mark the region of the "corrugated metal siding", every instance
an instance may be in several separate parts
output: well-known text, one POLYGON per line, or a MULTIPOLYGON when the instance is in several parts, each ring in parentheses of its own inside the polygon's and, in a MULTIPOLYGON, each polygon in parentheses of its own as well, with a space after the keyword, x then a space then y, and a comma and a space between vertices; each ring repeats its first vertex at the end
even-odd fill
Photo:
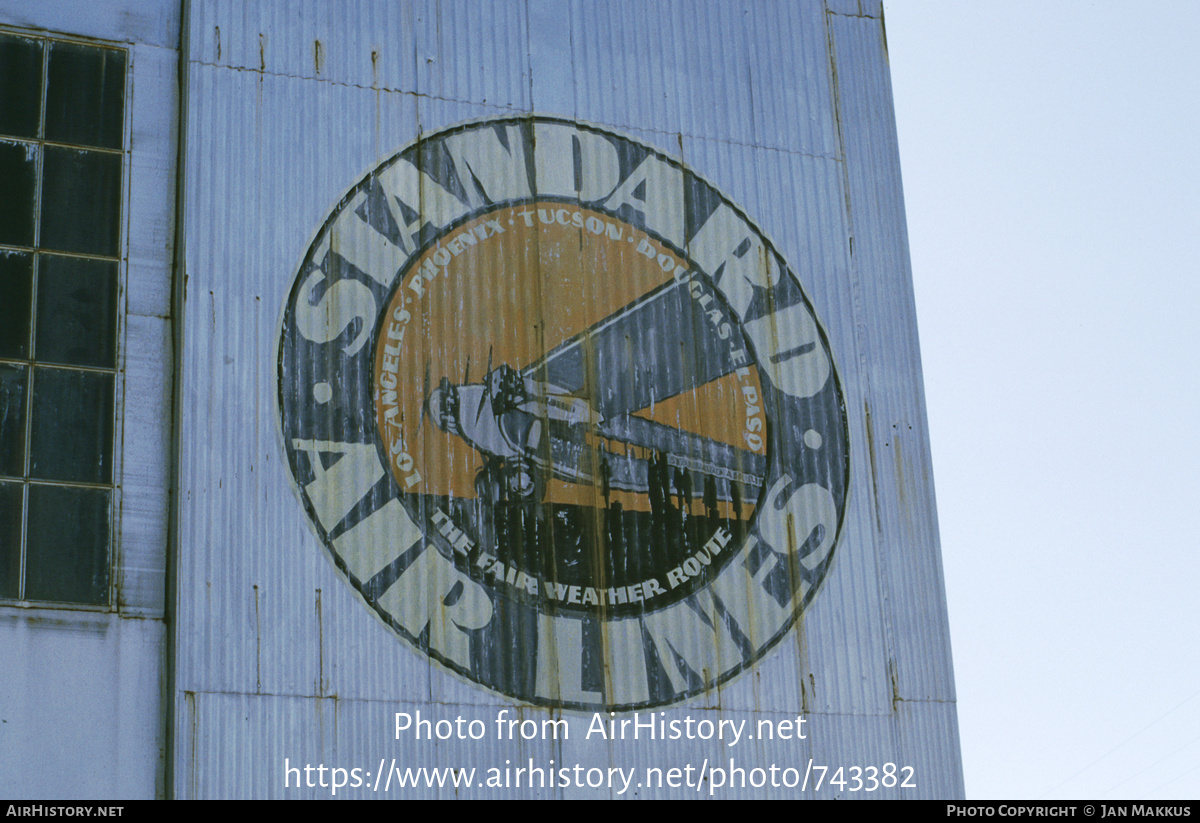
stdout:
MULTIPOLYGON (((733 757, 744 767, 805 763, 918 765, 917 790, 893 795, 938 797, 962 794, 949 647, 887 70, 877 3, 823 3, 773 4, 581 3, 260 3, 216 1, 190 3, 186 166, 186 289, 180 449, 174 792, 183 797, 327 795, 327 790, 283 790, 283 760, 374 769, 382 756, 415 765, 502 765, 504 760, 668 768, 733 757), (335 203, 364 173, 422 134, 465 120, 523 111, 565 115, 611 128, 680 158, 746 210, 795 270, 830 338, 849 413, 852 488, 834 569, 799 625, 746 674, 664 713, 667 718, 755 719, 806 713, 811 740, 755 741, 730 749, 715 741, 506 743, 494 740, 430 746, 389 739, 392 711, 421 710, 434 718, 477 717, 489 722, 513 701, 452 676, 396 639, 362 603, 326 558, 297 504, 277 433, 275 356, 281 312, 305 250, 335 203)), ((639 796, 692 796, 694 790, 644 790, 639 796)), ((573 733, 586 729, 587 715, 570 714, 573 733)), ((545 719, 548 710, 525 707, 522 715, 545 719)), ((594 795, 555 789, 534 796, 594 795)), ((717 795, 767 796, 767 789, 717 795)), ((521 796, 515 790, 463 796, 521 796)))
MULTIPOLYGON (((560 52, 533 76, 534 97, 540 111, 567 111, 586 121, 610 124, 624 131, 662 132, 656 143, 667 153, 678 154, 677 134, 817 156, 836 157, 836 139, 829 102, 827 61, 823 42, 811 35, 822 28, 823 7, 818 3, 743 5, 715 2, 683 4, 670 2, 648 3, 631 1, 598 4, 575 1, 569 8, 570 43, 575 50, 573 61, 560 52), (573 77, 572 88, 562 89, 561 75, 573 77)), ((534 2, 530 13, 547 17, 546 30, 563 27, 561 4, 534 2)))
POLYGON ((864 307, 857 346, 866 365, 862 418, 866 431, 881 580, 890 609, 888 616, 900 699, 955 700, 947 621, 930 619, 945 608, 921 367, 894 123, 880 114, 890 110, 891 91, 880 21, 830 15, 836 62, 855 66, 859 71, 838 73, 839 104, 855 258, 853 276, 864 307))
MULTIPOLYGON (((235 0, 193 3, 189 31, 194 62, 270 75, 317 80, 341 86, 418 94, 447 101, 483 104, 499 110, 529 110, 528 46, 524 16, 512 4, 430 0, 400 4, 363 1, 331 4, 314 1, 247 5, 235 0)), ((390 152, 407 140, 397 135, 397 142, 382 147, 390 152)))

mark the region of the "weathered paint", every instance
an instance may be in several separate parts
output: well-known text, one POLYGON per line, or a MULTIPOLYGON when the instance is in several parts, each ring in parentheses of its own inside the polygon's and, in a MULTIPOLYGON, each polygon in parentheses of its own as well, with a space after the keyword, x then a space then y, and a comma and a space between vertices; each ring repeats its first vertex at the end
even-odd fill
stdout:
POLYGON ((343 197, 302 264, 284 315, 279 355, 281 424, 292 473, 316 531, 355 589, 395 632, 460 675, 520 700, 549 706, 624 710, 673 703, 713 688, 744 671, 784 637, 831 568, 849 482, 846 418, 831 351, 794 274, 742 212, 689 169, 647 147, 597 128, 553 118, 488 119, 428 136, 377 168, 343 197))
MULTIPOLYGON (((6 4, 0 23, 129 45, 132 59, 125 307, 123 437, 116 609, 109 614, 6 610, 0 633, 20 687, 0 696, 23 741, 2 765, 36 796, 67 795, 56 779, 70 769, 26 769, 63 738, 80 742, 71 758, 106 764, 87 794, 152 794, 155 777, 176 797, 328 797, 329 787, 285 787, 285 763, 376 770, 381 763, 486 768, 527 763, 609 769, 730 765, 912 766, 916 789, 723 788, 717 797, 961 796, 954 691, 886 56, 879 0, 755 4, 432 0, 354 3, 194 0, 179 8, 132 0, 121 3, 6 4), (528 240, 554 233, 605 261, 623 243, 640 265, 671 264, 660 339, 637 338, 652 290, 623 273, 604 282, 626 298, 579 283, 575 308, 667 362, 660 344, 693 332, 698 345, 658 378, 698 398, 659 436, 693 446, 717 488, 681 497, 722 523, 697 549, 747 552, 751 537, 791 558, 789 583, 815 558, 820 584, 775 608, 758 582, 721 580, 744 559, 733 555, 714 580, 686 574, 686 598, 663 597, 689 558, 627 579, 602 608, 554 578, 503 564, 479 567, 480 533, 463 528, 472 500, 497 487, 598 512, 650 498, 650 457, 606 478, 584 459, 543 460, 542 474, 481 472, 491 462, 520 463, 521 449, 479 426, 391 427, 425 408, 444 376, 461 399, 489 389, 551 382, 525 370, 576 334, 547 331, 548 287, 504 292, 469 256, 529 262, 528 240), (439 146, 487 185, 447 198, 429 187, 410 211, 430 218, 443 244, 412 231, 391 249, 342 197, 412 189, 387 177, 404 147, 439 146), (729 212, 751 222, 749 283, 794 282, 800 299, 758 304, 757 291, 720 287, 730 250, 690 223, 688 196, 662 196, 695 179, 706 187, 729 212), (594 707, 673 722, 808 724, 805 738, 744 741, 586 739, 594 707), (431 719, 569 721, 570 739, 419 741, 391 733, 395 712, 431 719), (738 334, 756 351, 822 353, 830 365, 791 370, 761 356, 745 382, 695 369, 738 334), (174 99, 182 27, 181 263, 172 281, 174 99), (814 452, 843 445, 844 492, 828 461, 806 484, 784 483, 781 455, 814 452), (482 347, 455 318, 471 317, 474 330, 509 328, 480 307, 501 302, 530 326, 518 343, 482 347), (517 602, 530 617, 483 661, 476 624, 493 621, 517 602), (363 389, 348 423, 362 439, 335 436, 345 419, 304 432, 349 384, 363 389), (363 584, 397 563, 396 545, 418 545, 403 574, 421 571, 421 592, 363 584), (489 143, 453 146, 451 137, 483 134, 479 121, 500 124, 528 151, 517 158, 489 143), (174 489, 172 642, 162 619, 168 495, 174 489), (412 353, 429 356, 432 376, 409 407, 389 382, 412 379, 412 353), (643 182, 610 158, 599 140, 658 160, 643 182), (79 717, 120 719, 80 737, 44 706, 59 700, 79 717), (322 284, 322 241, 363 273, 322 284), (811 551, 794 525, 815 513, 838 526, 811 551), (394 493, 384 500, 353 486, 358 457, 394 493), (520 202, 535 216, 511 254, 489 251, 513 238, 520 202), (538 168, 537 124, 550 142, 575 142, 538 168), (443 509, 415 506, 431 482, 447 483, 443 509), (824 408, 818 425, 780 426, 790 402, 800 417, 824 408), (712 644, 716 624, 736 625, 747 643, 712 644), (756 492, 735 518, 732 477, 756 492), (342 357, 337 381, 302 369, 342 357), (290 338, 337 358, 296 357, 290 338), (174 410, 168 396, 172 355, 179 385, 174 410), (654 661, 667 688, 648 696, 654 661), (310 409, 288 417, 288 402, 308 396, 310 409), (772 392, 802 399, 751 407, 772 392), (768 431, 761 451, 742 436, 768 431), (424 436, 420 461, 406 446, 424 436)), ((511 408, 584 436, 594 458, 615 433, 602 398, 639 398, 637 380, 609 375, 639 361, 581 339, 559 351, 566 392, 525 391, 511 408)), ((387 796, 687 796, 695 789, 643 786, 626 791, 559 786, 468 791, 444 785, 387 796)), ((385 200, 398 230, 412 214, 385 200)))
MULTIPOLYGON (((276 695, 320 705, 337 694, 337 733, 376 766, 381 755, 432 765, 493 765, 514 754, 503 742, 383 740, 387 710, 400 704, 429 718, 493 719, 500 710, 587 723, 589 706, 656 707, 669 719, 809 716, 814 736, 804 741, 758 741, 733 753, 753 766, 816 758, 846 764, 883 758, 920 765, 919 797, 961 794, 950 667, 882 31, 877 5, 804 3, 745 7, 642 3, 406 4, 398 10, 365 2, 350 16, 320 6, 260 5, 249 19, 238 3, 196 3, 190 24, 188 174, 189 340, 185 347, 185 427, 206 435, 184 437, 183 486, 193 492, 179 543, 212 547, 182 560, 181 620, 204 628, 178 649, 179 684, 261 718, 276 695), (594 139, 649 146, 663 173, 620 192, 627 206, 676 189, 694 172, 752 222, 802 289, 844 401, 849 480, 835 559, 801 621, 736 678, 712 638, 714 584, 693 593, 694 610, 612 601, 605 618, 588 624, 582 613, 600 604, 539 601, 549 576, 482 558, 479 534, 468 528, 477 491, 502 479, 481 469, 500 455, 517 463, 520 451, 486 430, 482 412, 457 428, 419 420, 444 378, 462 398, 481 400, 490 385, 528 388, 526 368, 573 336, 539 324, 556 294, 549 286, 503 289, 474 258, 543 266, 526 252, 537 225, 516 233, 516 205, 537 200, 539 181, 561 190, 546 216, 586 254, 617 247, 604 220, 651 237, 681 265, 714 256, 689 232, 683 195, 636 219, 604 204, 620 190, 607 150, 594 139), (577 161, 541 163, 530 130, 581 137, 577 161), (644 626, 671 692, 648 698, 644 626), (489 645, 479 642, 510 601, 529 611, 489 645), (527 328, 510 343, 496 343, 495 303, 527 328), (606 650, 605 663, 584 681, 581 650, 606 650), (876 432, 873 487, 863 410, 869 402, 876 432), (392 159, 429 147, 426 164, 392 159), (516 653, 484 652, 506 635, 516 653), (327 259, 362 273, 332 277, 327 259), (396 578, 422 582, 421 598, 396 578), (316 589, 323 593, 319 624, 312 603, 316 589)), ((723 754, 710 740, 632 744, 572 738, 549 746, 556 762, 616 765, 701 761, 723 754)), ((256 725, 253 759, 333 759, 345 750, 305 720, 276 729, 256 725)), ((603 480, 549 466, 549 477, 503 477, 509 491, 565 499, 574 487, 604 510, 603 480)), ((587 372, 558 408, 561 427, 599 427, 595 396, 629 378, 587 372)), ((647 294, 623 274, 606 281, 624 300, 578 285, 573 308, 596 323, 647 294)), ((226 748, 201 722, 194 756, 177 746, 177 789, 226 748)), ((282 787, 228 772, 220 785, 284 795, 282 787)), ((744 294, 724 295, 724 320, 743 320, 744 294)), ((550 415, 534 390, 513 407, 550 415)), ((759 386, 796 378, 758 368, 759 386)), ((802 318, 776 327, 789 334, 809 328, 802 318)), ((755 603, 752 583, 730 601, 755 603)))

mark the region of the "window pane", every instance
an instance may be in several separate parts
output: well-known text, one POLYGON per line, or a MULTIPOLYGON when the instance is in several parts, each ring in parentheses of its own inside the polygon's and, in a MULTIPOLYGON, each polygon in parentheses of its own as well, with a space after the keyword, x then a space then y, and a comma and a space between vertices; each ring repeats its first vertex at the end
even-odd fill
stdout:
POLYGON ((109 510, 109 494, 107 490, 31 485, 29 489, 29 501, 25 599, 32 600, 101 604, 108 600, 109 510))
POLYGON ((113 49, 104 49, 66 43, 52 43, 49 64, 46 110, 45 140, 111 148, 122 148, 125 69, 125 52, 113 49))
POLYGON ((3 34, 0 38, 0 134, 22 137, 37 138, 40 113, 40 99, 42 56, 42 46, 39 42, 3 34))
POLYGON ((0 597, 16 599, 19 595, 21 515, 22 511, 22 484, 0 483, 0 597))
POLYGON ((42 255, 39 262, 35 356, 38 361, 110 368, 115 367, 116 334, 117 262, 42 255))
POLYGON ((29 477, 51 480, 102 483, 111 483, 111 464, 113 433, 113 375, 58 369, 39 368, 34 371, 29 477))
POLYGON ((124 114, 127 53, 120 49, 0 33, 0 247, 0 264, 0 362, 0 395, 0 599, 107 605, 111 578, 115 373, 116 366, 124 159, 124 114))
POLYGON ((0 339, 0 358, 26 359, 29 355, 29 339, 32 295, 32 254, 0 250, 0 339))
POLYGON ((25 416, 27 381, 27 367, 5 364, 0 364, 0 474, 15 477, 22 477, 24 473, 25 437, 25 416))
POLYGON ((37 147, 31 144, 0 141, 0 244, 26 246, 32 246, 34 235, 34 197, 36 174, 37 147))
POLYGON ((40 245, 46 249, 116 257, 118 251, 118 229, 120 210, 121 156, 46 146, 43 168, 40 245))

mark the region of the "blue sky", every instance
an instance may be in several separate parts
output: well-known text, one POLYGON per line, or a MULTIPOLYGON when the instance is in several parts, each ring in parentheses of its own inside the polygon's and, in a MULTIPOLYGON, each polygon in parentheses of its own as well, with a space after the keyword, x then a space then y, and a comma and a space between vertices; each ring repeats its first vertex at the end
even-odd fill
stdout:
POLYGON ((969 797, 1200 798, 1200 439, 1200 120, 1200 3, 884 0, 897 117, 951 625, 966 787, 969 797))

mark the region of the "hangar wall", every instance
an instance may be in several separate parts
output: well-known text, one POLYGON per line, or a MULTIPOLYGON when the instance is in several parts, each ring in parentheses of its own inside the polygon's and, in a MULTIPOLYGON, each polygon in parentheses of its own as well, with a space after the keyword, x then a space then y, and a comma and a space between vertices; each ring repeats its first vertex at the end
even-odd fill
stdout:
MULTIPOLYGON (((872 0, 778 4, 362 2, 351 5, 193 0, 179 8, 131 2, 127 11, 5 12, 4 27, 121 43, 131 52, 121 315, 120 467, 113 497, 112 601, 91 610, 6 600, 4 640, 22 674, 0 704, 28 745, 74 738, 76 713, 114 718, 80 745, 112 770, 79 794, 197 797, 328 797, 342 768, 341 796, 656 797, 695 795, 696 785, 654 784, 649 769, 678 769, 717 797, 957 797, 963 790, 940 552, 881 4, 872 0), (632 740, 595 732, 596 718, 658 720, 679 737, 632 740), (486 733, 422 741, 397 717, 479 723, 486 733), (876 769, 877 786, 817 783, 811 767, 876 769), (397 768, 452 769, 439 784, 393 789, 397 768), (632 782, 596 786, 531 771, 578 767, 632 782), (737 783, 736 767, 762 770, 766 784, 737 783), (685 731, 742 729, 736 742, 685 731)), ((78 791, 14 760, 4 767, 39 796, 78 791)))

